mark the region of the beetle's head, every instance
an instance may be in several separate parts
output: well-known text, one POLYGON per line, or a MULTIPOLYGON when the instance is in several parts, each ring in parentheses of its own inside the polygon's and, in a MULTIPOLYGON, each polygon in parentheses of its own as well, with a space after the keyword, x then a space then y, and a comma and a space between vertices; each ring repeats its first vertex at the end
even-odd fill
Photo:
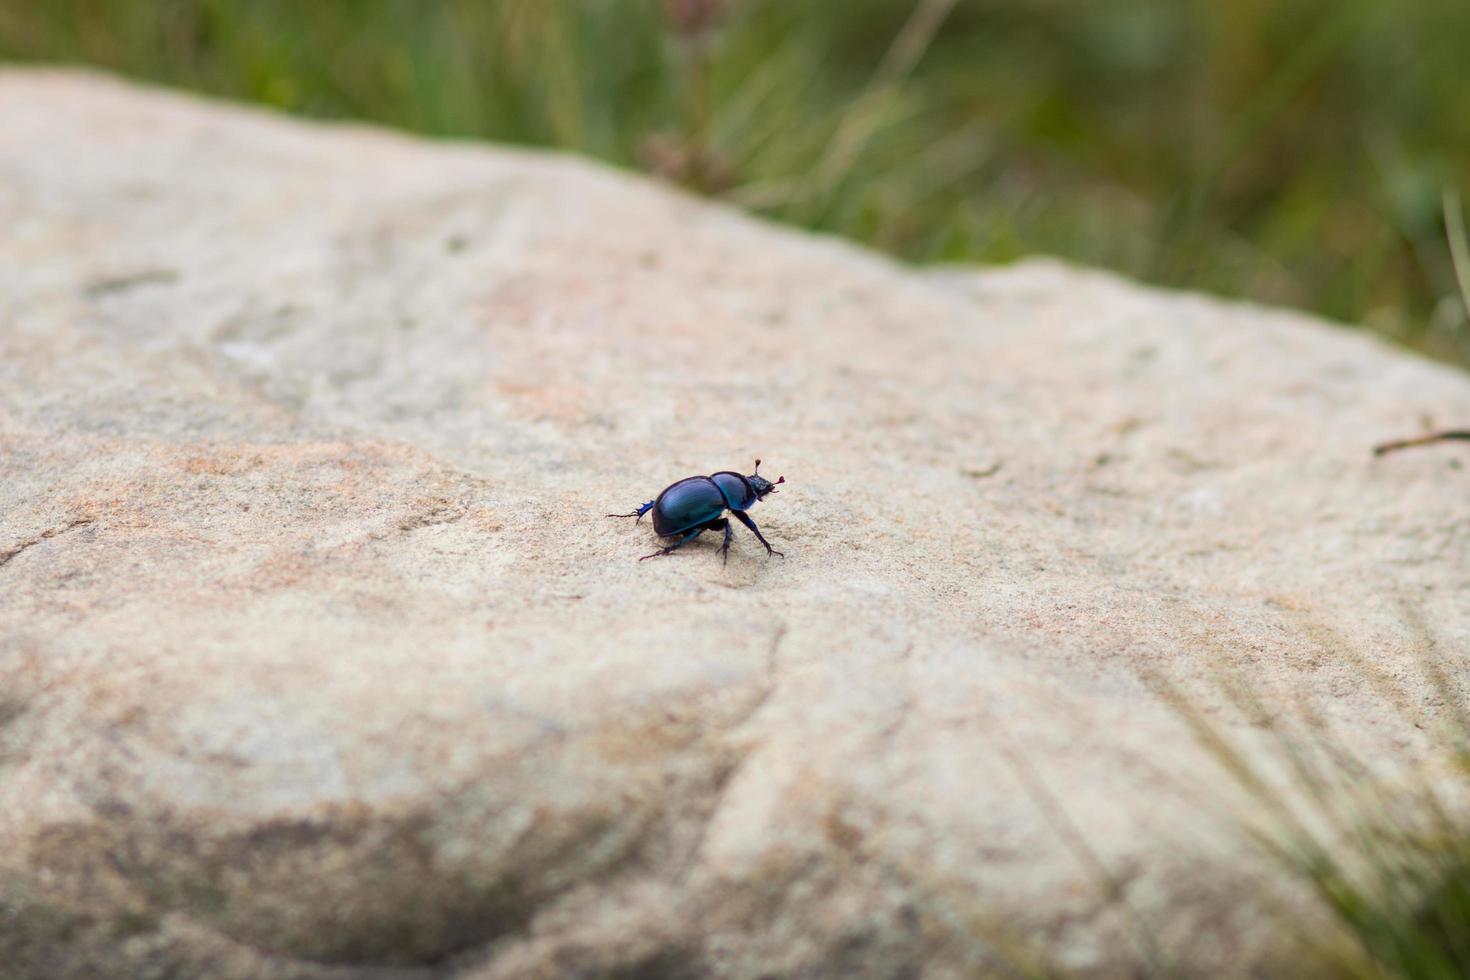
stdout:
POLYGON ((747 478, 758 499, 764 498, 767 494, 776 492, 775 486, 784 482, 784 476, 779 477, 774 483, 762 477, 758 473, 760 462, 758 458, 755 462, 755 473, 751 474, 747 478))

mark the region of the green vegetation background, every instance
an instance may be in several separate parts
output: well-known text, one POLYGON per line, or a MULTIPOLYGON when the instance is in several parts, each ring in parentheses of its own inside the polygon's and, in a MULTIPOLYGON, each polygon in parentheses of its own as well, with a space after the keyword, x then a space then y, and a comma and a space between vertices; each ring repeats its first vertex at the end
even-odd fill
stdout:
POLYGON ((775 218, 865 241, 910 260, 1002 262, 1038 252, 1110 268, 1148 281, 1297 306, 1381 332, 1439 357, 1470 365, 1470 335, 1447 232, 1446 196, 1470 191, 1470 2, 1463 0, 522 0, 0 0, 0 59, 89 63, 143 78, 319 117, 363 119, 430 134, 567 148, 660 174, 775 218))

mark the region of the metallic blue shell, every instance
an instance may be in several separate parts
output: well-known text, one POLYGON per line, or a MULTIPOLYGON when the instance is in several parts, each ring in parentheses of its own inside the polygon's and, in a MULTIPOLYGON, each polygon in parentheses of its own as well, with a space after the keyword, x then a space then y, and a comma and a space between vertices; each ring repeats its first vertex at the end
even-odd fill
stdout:
POLYGON ((710 477, 720 489, 729 507, 734 510, 746 510, 758 501, 758 497, 745 476, 731 471, 720 471, 710 477))
POLYGON ((710 476, 694 476, 679 481, 666 488, 658 495, 653 508, 654 531, 662 537, 679 534, 719 517, 729 505, 727 498, 719 485, 710 476))

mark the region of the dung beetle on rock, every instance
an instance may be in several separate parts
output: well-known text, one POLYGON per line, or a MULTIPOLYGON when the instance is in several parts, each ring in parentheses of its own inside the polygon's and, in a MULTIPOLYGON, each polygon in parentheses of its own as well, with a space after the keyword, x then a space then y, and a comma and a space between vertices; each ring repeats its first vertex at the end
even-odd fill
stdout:
POLYGON ((745 511, 775 490, 775 486, 784 482, 784 475, 773 483, 758 475, 760 460, 756 459, 754 473, 748 476, 731 471, 722 471, 706 476, 692 476, 678 481, 665 488, 655 499, 643 504, 631 513, 605 515, 611 517, 635 517, 638 521, 652 509, 654 531, 661 537, 679 537, 676 542, 638 560, 669 554, 707 530, 723 531, 722 557, 726 562, 733 533, 728 518, 722 516, 726 510, 753 532, 769 554, 784 557, 782 553, 773 549, 745 511))

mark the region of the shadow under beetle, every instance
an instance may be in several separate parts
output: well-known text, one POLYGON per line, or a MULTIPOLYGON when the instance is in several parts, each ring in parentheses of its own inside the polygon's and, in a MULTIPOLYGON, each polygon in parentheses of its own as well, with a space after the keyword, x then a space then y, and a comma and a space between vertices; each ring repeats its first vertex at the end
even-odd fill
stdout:
POLYGON ((746 511, 770 493, 776 492, 775 485, 784 483, 784 475, 773 483, 758 475, 760 460, 756 459, 754 474, 747 476, 731 471, 720 471, 708 476, 691 476, 666 487, 655 499, 643 504, 631 513, 605 515, 609 517, 636 517, 638 522, 652 509, 654 531, 661 537, 680 537, 674 543, 638 560, 669 554, 707 530, 723 531, 722 559, 728 562, 728 551, 733 534, 728 518, 721 516, 726 510, 753 532, 769 554, 785 557, 770 546, 746 511))

